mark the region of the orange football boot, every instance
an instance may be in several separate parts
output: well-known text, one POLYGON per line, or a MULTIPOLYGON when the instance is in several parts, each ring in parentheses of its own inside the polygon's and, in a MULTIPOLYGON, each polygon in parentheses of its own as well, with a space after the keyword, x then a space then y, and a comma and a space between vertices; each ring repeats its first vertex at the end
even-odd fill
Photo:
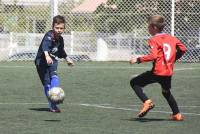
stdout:
POLYGON ((152 101, 152 100, 149 99, 147 100, 143 103, 143 106, 141 110, 138 115, 138 117, 144 117, 149 111, 150 110, 154 108, 155 106, 152 101))
POLYGON ((184 120, 184 116, 180 113, 176 113, 178 114, 172 115, 170 116, 170 120, 179 121, 183 121, 184 120))

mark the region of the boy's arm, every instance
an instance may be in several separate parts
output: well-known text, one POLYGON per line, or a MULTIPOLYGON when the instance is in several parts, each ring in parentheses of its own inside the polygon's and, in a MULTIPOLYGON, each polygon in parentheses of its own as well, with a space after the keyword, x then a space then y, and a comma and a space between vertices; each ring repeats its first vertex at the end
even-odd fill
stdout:
POLYGON ((53 64, 53 61, 48 52, 49 51, 44 51, 44 53, 47 64, 53 64))
POLYGON ((156 59, 157 57, 158 49, 156 43, 152 42, 154 41, 149 40, 148 42, 150 49, 149 54, 143 56, 137 57, 135 62, 139 64, 139 63, 152 61, 156 59))
POLYGON ((68 57, 66 57, 65 60, 69 66, 74 66, 74 64, 72 60, 68 57))
POLYGON ((176 60, 180 59, 184 54, 185 53, 187 49, 184 44, 183 44, 179 41, 176 46, 176 60))
POLYGON ((51 43, 51 38, 52 37, 48 36, 48 34, 46 34, 43 40, 41 46, 42 44, 42 50, 44 53, 47 64, 53 64, 53 61, 49 54, 49 50, 50 52, 49 47, 49 46, 51 43))
POLYGON ((61 53, 59 58, 64 58, 68 65, 70 66, 74 66, 74 63, 73 62, 68 56, 64 49, 64 41, 62 37, 61 41, 62 45, 61 43, 61 53))

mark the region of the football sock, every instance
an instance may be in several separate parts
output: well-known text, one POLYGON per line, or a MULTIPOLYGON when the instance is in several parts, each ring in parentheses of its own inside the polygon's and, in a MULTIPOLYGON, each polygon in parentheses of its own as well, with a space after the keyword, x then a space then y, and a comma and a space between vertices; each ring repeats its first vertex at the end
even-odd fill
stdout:
POLYGON ((162 92, 163 95, 167 101, 170 107, 171 108, 174 115, 178 113, 179 113, 179 111, 177 103, 170 91, 166 91, 168 92, 162 92))
POLYGON ((48 100, 48 104, 50 109, 55 109, 53 110, 57 109, 57 108, 56 104, 49 100, 48 97, 48 92, 50 89, 50 85, 48 84, 46 85, 44 85, 44 92, 48 100))
POLYGON ((49 100, 48 103, 50 104, 48 104, 50 109, 54 109, 54 110, 58 109, 57 105, 55 105, 57 104, 49 100))
POLYGON ((148 98, 143 91, 143 90, 140 86, 134 85, 133 86, 131 85, 137 96, 141 99, 143 103, 147 100, 148 100, 148 98))
POLYGON ((60 84, 59 77, 57 75, 53 75, 51 78, 51 88, 55 87, 59 87, 59 82, 60 84))

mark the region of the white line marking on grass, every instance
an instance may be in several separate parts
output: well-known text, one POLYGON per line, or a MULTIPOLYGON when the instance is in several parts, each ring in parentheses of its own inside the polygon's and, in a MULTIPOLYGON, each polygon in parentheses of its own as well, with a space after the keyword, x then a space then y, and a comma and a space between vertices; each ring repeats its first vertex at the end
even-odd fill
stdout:
MULTIPOLYGON (((103 104, 105 105, 99 104, 95 104, 81 103, 83 104, 79 103, 67 103, 67 105, 83 106, 88 107, 92 107, 105 109, 120 110, 129 111, 133 111, 137 112, 139 111, 138 109, 126 108, 114 106, 112 106, 109 104, 103 104)), ((11 103, 0 103, 0 105, 46 105, 49 103, 15 103, 9 102, 11 103)), ((152 110, 149 112, 156 113, 162 113, 171 114, 171 112, 165 111, 160 111, 152 110)), ((189 115, 200 116, 200 114, 198 113, 192 113, 182 112, 182 114, 189 115)), ((200 106, 179 106, 182 107, 200 107, 200 106)), ((130 105, 133 106, 140 106, 138 105, 130 105)), ((162 107, 160 106, 155 106, 158 107, 162 107)))
POLYGON ((200 68, 177 68, 173 70, 175 71, 179 71, 192 70, 196 70, 200 68))
POLYGON ((0 105, 47 105, 49 103, 14 103, 10 102, 12 103, 0 103, 0 105))
MULTIPOLYGON (((133 68, 138 69, 149 69, 152 67, 134 67, 128 66, 130 67, 126 66, 74 66, 75 70, 76 68, 81 69, 135 69, 133 68)), ((33 66, 0 66, 0 68, 35 68, 34 64, 33 66)), ((199 70, 200 68, 177 68, 175 69, 174 70, 174 71, 178 71, 191 70, 199 70)), ((64 69, 68 68, 67 67, 62 66, 58 68, 64 69)))
MULTIPOLYGON (((113 66, 107 65, 109 66, 75 66, 72 68, 78 69, 76 68, 81 69, 135 69, 133 68, 142 69, 147 69, 151 67, 132 67, 128 66, 130 67, 126 66, 113 66)), ((0 68, 35 68, 34 64, 33 66, 0 66, 0 68)), ((68 67, 61 66, 58 68, 65 69, 68 67)))
MULTIPOLYGON (((5 103, 1 102, 0 101, 0 105, 45 105, 49 103, 39 103, 41 102, 35 103, 37 102, 33 103, 21 102, 3 102, 5 103)), ((80 103, 67 103, 65 104, 72 105, 89 105, 87 106, 91 105, 92 107, 92 105, 99 106, 113 106, 111 107, 115 106, 113 107, 119 107, 119 106, 114 105, 106 103, 107 104, 94 104, 82 103, 84 104, 80 103)), ((178 107, 189 108, 200 108, 200 106, 194 106, 196 105, 192 106, 180 106, 178 107)), ((125 105, 128 107, 138 107, 142 106, 139 104, 137 105, 125 105)), ((169 106, 158 106, 156 105, 157 108, 165 108, 169 106)))
POLYGON ((135 69, 133 68, 142 69, 147 69, 152 67, 140 67, 126 66, 119 66, 115 65, 117 66, 113 66, 107 65, 109 66, 79 66, 76 68, 81 68, 86 69, 84 68, 95 69, 135 69))
POLYGON ((34 66, 0 66, 0 68, 34 68, 34 66))
MULTIPOLYGON (((200 106, 179 106, 177 107, 188 108, 200 108, 200 106)), ((168 108, 170 106, 158 106, 156 105, 157 108, 168 108)), ((140 105, 125 105, 128 106, 134 107, 137 106, 142 106, 140 105)), ((102 104, 101 103, 101 105, 102 105, 102 104)))
MULTIPOLYGON (((121 110, 128 111, 134 111, 138 112, 139 110, 138 109, 124 108, 120 107, 106 106, 95 104, 80 104, 81 106, 92 107, 100 108, 107 109, 121 110)), ((152 110, 149 112, 158 113, 163 113, 170 114, 173 112, 163 111, 158 111, 152 110)), ((200 116, 200 114, 198 113, 190 113, 182 112, 182 114, 187 115, 191 115, 200 116)))

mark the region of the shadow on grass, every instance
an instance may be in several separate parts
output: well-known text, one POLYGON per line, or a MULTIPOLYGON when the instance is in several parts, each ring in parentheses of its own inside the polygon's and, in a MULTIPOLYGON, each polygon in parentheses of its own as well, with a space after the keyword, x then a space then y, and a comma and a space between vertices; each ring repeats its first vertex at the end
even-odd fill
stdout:
POLYGON ((38 111, 42 111, 49 112, 49 108, 29 108, 29 110, 38 111))
POLYGON ((132 118, 130 119, 126 119, 124 120, 133 121, 143 122, 147 122, 160 121, 172 121, 168 119, 156 118, 132 118))
POLYGON ((45 120, 43 121, 50 122, 60 122, 61 120, 52 119, 50 120, 45 120))
MULTIPOLYGON (((29 108, 29 110, 35 111, 39 111, 50 112, 49 109, 50 108, 29 108)), ((54 119, 47 119, 43 121, 50 122, 60 122, 62 120, 54 119)))

